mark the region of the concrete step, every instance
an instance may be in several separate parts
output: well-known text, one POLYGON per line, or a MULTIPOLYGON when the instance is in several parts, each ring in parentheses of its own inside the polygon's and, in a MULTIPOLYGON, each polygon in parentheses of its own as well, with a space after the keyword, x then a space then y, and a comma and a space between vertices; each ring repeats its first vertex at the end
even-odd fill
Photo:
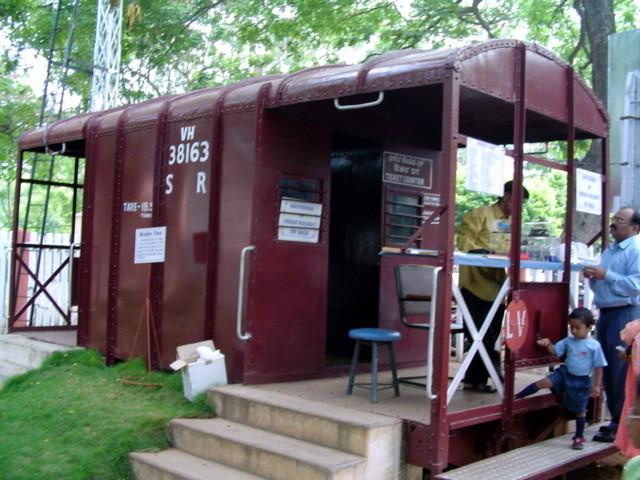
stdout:
POLYGON ((57 351, 66 351, 71 349, 71 347, 32 339, 22 335, 16 334, 0 335, 0 363, 7 361, 24 367, 28 370, 40 367, 45 358, 57 351))
POLYGON ((177 448, 197 456, 273 480, 303 479, 308 480, 343 480, 368 477, 364 475, 365 459, 360 456, 270 432, 217 417, 216 419, 175 419, 171 421, 172 443, 177 448))
POLYGON ((214 407, 217 416, 265 430, 281 434, 367 457, 376 464, 376 470, 380 472, 382 478, 392 478, 387 469, 398 467, 390 461, 400 457, 402 423, 401 419, 339 407, 274 392, 240 385, 228 385, 223 387, 216 387, 208 391, 208 398, 214 407))
POLYGON ((248 473, 197 457, 176 449, 168 449, 161 452, 153 453, 133 453, 129 455, 134 475, 136 480, 263 480, 263 478, 248 473))

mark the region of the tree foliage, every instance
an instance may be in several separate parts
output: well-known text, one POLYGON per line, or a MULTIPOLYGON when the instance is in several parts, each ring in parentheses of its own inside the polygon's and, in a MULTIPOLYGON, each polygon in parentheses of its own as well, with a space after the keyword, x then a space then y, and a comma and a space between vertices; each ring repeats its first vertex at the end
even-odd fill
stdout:
MULTIPOLYGON (((599 47, 593 44, 613 31, 632 28, 639 23, 633 0, 506 0, 498 2, 486 0, 326 0, 185 0, 178 2, 158 2, 150 0, 125 0, 122 51, 122 91, 125 102, 224 83, 252 76, 291 71, 317 64, 332 63, 345 59, 360 61, 370 54, 402 48, 438 48, 498 37, 517 37, 546 45, 571 63, 588 78, 592 65, 602 70, 599 47)), ((57 3, 51 0, 7 0, 0 7, 1 26, 14 45, 15 52, 34 51, 44 56, 48 53, 57 3)), ((72 53, 73 62, 79 69, 68 80, 72 89, 86 100, 90 88, 87 68, 91 66, 94 37, 96 0, 60 0, 62 8, 54 57, 61 62, 65 44, 71 29, 70 15, 75 1, 79 2, 72 53)))

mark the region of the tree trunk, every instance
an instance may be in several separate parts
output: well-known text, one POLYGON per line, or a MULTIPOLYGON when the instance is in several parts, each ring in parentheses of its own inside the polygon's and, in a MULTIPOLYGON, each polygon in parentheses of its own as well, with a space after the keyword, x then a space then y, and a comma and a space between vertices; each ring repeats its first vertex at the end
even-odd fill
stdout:
MULTIPOLYGON (((615 20, 613 6, 613 0, 575 0, 574 6, 582 20, 582 28, 585 29, 588 42, 588 50, 592 71, 592 87, 596 95, 602 102, 606 109, 608 86, 608 36, 615 31, 615 20)), ((575 212, 573 223, 573 240, 584 242, 589 242, 600 232, 601 217, 591 214, 575 212)), ((602 172, 601 141, 593 141, 590 149, 585 158, 576 163, 576 167, 600 173, 602 172)))

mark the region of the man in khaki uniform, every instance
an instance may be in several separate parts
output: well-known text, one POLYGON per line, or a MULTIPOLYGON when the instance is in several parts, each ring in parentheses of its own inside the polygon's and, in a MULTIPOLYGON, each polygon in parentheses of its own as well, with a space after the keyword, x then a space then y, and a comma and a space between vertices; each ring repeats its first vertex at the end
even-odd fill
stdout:
MULTIPOLYGON (((499 231, 498 223, 511 217, 512 181, 505 183, 503 196, 493 205, 479 207, 466 213, 463 218, 458 237, 457 246, 462 251, 472 253, 490 253, 491 232, 499 231)), ((459 281, 462 295, 478 330, 481 326, 506 278, 506 271, 502 268, 496 268, 461 266, 459 281)), ((480 355, 476 353, 466 373, 464 380, 464 389, 487 393, 496 392, 495 388, 487 384, 489 375, 480 355)), ((483 340, 483 344, 497 371, 500 372, 500 356, 493 346, 499 336, 504 312, 504 305, 500 305, 483 340)), ((523 187, 523 199, 528 199, 530 193, 523 187)), ((468 340, 472 341, 470 334, 465 325, 465 334, 468 340)))

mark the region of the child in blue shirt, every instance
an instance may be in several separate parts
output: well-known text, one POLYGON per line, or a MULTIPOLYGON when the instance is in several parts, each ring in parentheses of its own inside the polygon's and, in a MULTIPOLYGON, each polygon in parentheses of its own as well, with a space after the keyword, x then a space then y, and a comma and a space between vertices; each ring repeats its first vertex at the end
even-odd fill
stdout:
POLYGON ((596 398, 600 396, 602 387, 602 367, 608 365, 599 342, 589 336, 595 322, 592 312, 585 308, 576 308, 569 314, 569 328, 572 336, 568 336, 558 342, 554 345, 547 337, 537 340, 538 345, 547 349, 549 353, 558 357, 565 356, 565 363, 555 370, 551 375, 529 385, 517 394, 515 398, 523 398, 536 392, 542 388, 550 388, 556 394, 564 393, 563 404, 566 410, 574 413, 576 417, 576 432, 573 438, 572 449, 583 450, 585 441, 584 434, 586 407, 590 396, 596 398), (593 371, 593 383, 591 378, 593 371))

